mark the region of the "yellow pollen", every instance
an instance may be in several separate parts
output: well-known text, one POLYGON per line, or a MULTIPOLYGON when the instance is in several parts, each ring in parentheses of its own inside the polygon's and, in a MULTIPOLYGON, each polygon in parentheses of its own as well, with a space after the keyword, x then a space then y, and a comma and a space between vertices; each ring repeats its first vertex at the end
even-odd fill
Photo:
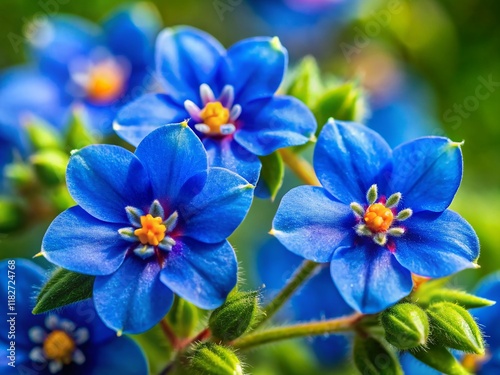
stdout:
POLYGON ((99 103, 104 103, 114 101, 124 92, 125 86, 125 79, 123 71, 116 63, 110 62, 104 62, 98 65, 97 65, 90 70, 88 83, 86 89, 88 97, 93 101, 99 103))
POLYGON ((463 367, 471 373, 475 373, 480 369, 484 362, 485 362, 489 359, 487 354, 480 355, 478 354, 465 354, 462 360, 462 363, 463 367))
POLYGON ((139 238, 140 242, 144 245, 158 246, 161 241, 165 238, 166 226, 162 223, 163 221, 161 217, 154 217, 150 214, 141 217, 140 219, 142 227, 134 231, 134 234, 139 238))
POLYGON ((367 227, 373 232, 384 232, 388 230, 393 222, 394 216, 391 210, 380 203, 376 203, 369 206, 364 216, 364 221, 367 227))
POLYGON ((210 128, 210 132, 206 134, 217 135, 221 134, 220 129, 221 126, 227 124, 230 118, 230 113, 229 109, 224 107, 221 103, 217 101, 218 102, 211 102, 207 103, 204 109, 200 112, 200 116, 204 123, 210 128))
POLYGON ((55 360, 63 362, 65 364, 71 363, 72 359, 72 355, 76 347, 74 340, 65 332, 60 330, 54 330, 47 336, 43 344, 43 350, 46 357, 50 360, 55 360))

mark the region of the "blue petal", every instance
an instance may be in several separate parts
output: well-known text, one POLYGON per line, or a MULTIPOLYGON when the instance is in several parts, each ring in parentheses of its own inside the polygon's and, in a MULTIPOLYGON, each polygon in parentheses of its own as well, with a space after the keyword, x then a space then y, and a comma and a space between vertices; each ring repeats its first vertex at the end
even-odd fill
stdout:
POLYGON ((349 207, 333 200, 331 196, 321 187, 301 186, 291 190, 283 197, 273 222, 274 235, 290 251, 307 259, 319 262, 328 262, 336 249, 343 244, 354 241, 355 232, 352 228, 356 223, 354 215, 349 207))
POLYGON ((118 223, 129 223, 125 209, 128 206, 144 209, 150 205, 154 199, 146 170, 136 156, 124 148, 110 145, 90 145, 72 154, 67 170, 67 183, 70 194, 83 209, 93 216, 104 221, 118 223))
POLYGON ((488 359, 486 363, 482 364, 477 372, 477 375, 496 375, 500 373, 500 352, 497 347, 495 350, 491 350, 492 352, 488 357, 488 359))
POLYGON ((178 104, 182 105, 186 99, 198 102, 200 85, 206 83, 217 92, 222 87, 214 87, 214 80, 218 70, 222 56, 225 52, 219 42, 210 35, 200 30, 186 26, 180 26, 162 31, 157 38, 156 49, 156 63, 158 74, 162 79, 166 91, 178 104))
POLYGON ((495 305, 472 310, 471 311, 482 327, 482 331, 490 349, 496 351, 500 354, 500 331, 498 328, 498 318, 500 315, 500 272, 497 271, 481 280, 481 281, 474 293, 475 295, 498 302, 495 305))
POLYGON ((346 204, 354 202, 362 204, 366 202, 366 193, 372 184, 379 183, 379 174, 390 158, 391 151, 388 145, 377 133, 362 125, 355 123, 332 121, 325 125, 320 135, 315 149, 314 160, 314 167, 318 178, 327 191, 340 201, 346 204))
POLYGON ((121 239, 117 231, 124 225, 103 222, 93 217, 77 205, 65 211, 55 218, 49 227, 42 241, 42 250, 44 257, 53 263, 72 271, 92 275, 108 275, 117 270, 123 262, 129 243, 121 239))
POLYGON ((208 166, 207 155, 200 140, 189 127, 179 124, 164 126, 154 131, 140 143, 135 153, 142 162, 149 175, 155 197, 167 208, 176 209, 179 203, 188 200, 200 192, 205 184, 208 166))
POLYGON ((293 97, 282 96, 272 98, 256 100, 243 107, 243 112, 241 118, 241 128, 237 130, 234 136, 235 140, 244 147, 253 153, 259 155, 267 155, 280 148, 291 146, 301 145, 309 141, 315 132, 317 124, 315 119, 310 110, 301 102, 293 97))
POLYGON ((261 167, 261 163, 258 157, 241 146, 230 137, 226 137, 221 139, 205 138, 203 142, 207 152, 210 166, 225 168, 241 176, 246 180, 253 185, 255 185, 259 178, 261 167))
POLYGON ((131 254, 116 272, 108 276, 97 277, 94 284, 94 299, 97 312, 106 325, 115 330, 120 330, 126 333, 140 333, 148 330, 158 323, 169 310, 173 300, 173 294, 160 280, 160 267, 156 261, 145 261, 131 254))
POLYGON ((140 142, 151 132, 161 126, 173 123, 181 122, 189 116, 184 108, 174 103, 167 95, 161 94, 146 94, 125 106, 119 111, 114 121, 113 128, 120 137, 131 144, 137 147, 140 142))
POLYGON ((243 105, 255 99, 271 97, 278 89, 283 79, 288 62, 288 54, 286 49, 280 44, 279 40, 266 37, 257 37, 243 40, 233 45, 227 52, 226 63, 224 74, 224 81, 234 86, 235 92, 235 103, 243 105))
POLYGON ((478 268, 473 262, 479 257, 479 241, 473 229, 466 221, 453 211, 447 210, 441 214, 427 212, 417 213, 403 223, 406 228, 406 233, 401 237, 395 240, 396 246, 395 255, 398 261, 406 268, 418 275, 435 278, 447 276, 467 268, 478 268))
POLYGON ((237 280, 237 263, 235 253, 228 241, 215 244, 208 244, 196 241, 186 237, 176 238, 177 244, 168 257, 165 267, 161 272, 161 281, 170 288, 173 292, 202 309, 213 309, 219 307, 225 300, 229 292, 235 287, 237 280))
POLYGON ((161 20, 157 9, 153 4, 144 2, 123 6, 111 16, 103 25, 108 46, 115 55, 126 57, 133 66, 152 66, 154 59, 153 48, 155 38, 161 27, 161 20))
POLYGON ((353 309, 366 314, 378 313, 406 296, 411 292, 413 285, 410 271, 401 266, 389 250, 373 243, 370 239, 351 247, 344 247, 339 249, 334 253, 331 264, 331 276, 344 299, 353 309))
POLYGON ((442 373, 432 368, 421 362, 414 357, 410 353, 405 353, 400 356, 400 362, 405 374, 408 375, 441 375, 442 373))
POLYGON ((182 234, 202 242, 211 243, 217 243, 225 240, 239 225, 242 222, 248 211, 252 202, 253 194, 253 186, 249 184, 241 177, 225 169, 219 168, 211 168, 205 185, 202 191, 197 195, 187 204, 180 208, 180 216, 185 223, 185 228, 182 234))
POLYGON ((411 208, 415 212, 426 210, 437 212, 442 212, 449 206, 460 184, 462 176, 462 154, 458 143, 452 143, 449 139, 441 137, 424 137, 402 145, 393 150, 392 173, 389 186, 390 190, 389 194, 396 192, 402 193, 404 206, 411 208))
POLYGON ((130 338, 123 336, 117 338, 115 334, 115 338, 108 342, 93 349, 91 353, 92 357, 89 360, 89 368, 81 373, 96 375, 105 375, 114 374, 127 375, 148 374, 149 370, 147 361, 140 347, 130 338))

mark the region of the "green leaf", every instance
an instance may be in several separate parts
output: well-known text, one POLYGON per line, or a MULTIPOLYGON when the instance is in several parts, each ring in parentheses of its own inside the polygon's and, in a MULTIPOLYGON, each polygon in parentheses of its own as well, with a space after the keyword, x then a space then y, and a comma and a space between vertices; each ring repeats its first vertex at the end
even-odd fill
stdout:
POLYGON ((393 351, 379 341, 373 338, 363 338, 358 335, 354 338, 353 355, 354 362, 358 370, 364 375, 403 375, 403 371, 397 358, 393 351))
POLYGON ((76 273, 62 268, 59 268, 54 272, 49 280, 43 287, 37 298, 36 304, 33 310, 33 314, 40 314, 64 306, 87 299, 92 297, 92 290, 95 277, 76 273))
POLYGON ((66 169, 69 159, 69 155, 62 151, 54 149, 44 149, 31 156, 30 161, 33 166, 38 179, 46 186, 52 187, 65 182, 66 169))
POLYGON ((95 137, 88 131, 89 127, 86 113, 83 107, 75 106, 72 111, 68 126, 68 129, 65 136, 65 143, 68 151, 82 148, 88 145, 97 143, 95 137))
POLYGON ((419 300, 419 304, 423 306, 427 306, 439 302, 450 302, 461 306, 466 309, 485 307, 490 306, 495 304, 495 301, 490 300, 472 295, 467 293, 463 291, 448 289, 438 289, 430 292, 421 299, 419 300))
POLYGON ((190 303, 181 298, 176 295, 172 306, 166 318, 175 333, 179 337, 186 338, 190 336, 194 331, 199 321, 199 317, 198 308, 190 303))
POLYGON ((50 149, 63 150, 62 142, 63 143, 58 131, 54 127, 43 120, 37 117, 30 115, 28 121, 26 121, 25 126, 27 131, 28 137, 34 150, 38 151, 50 149))
POLYGON ((478 354, 484 354, 484 344, 482 335, 477 324, 469 312, 462 307, 449 302, 439 302, 430 306, 427 310, 430 319, 432 330, 432 340, 439 345, 467 352, 478 354))
POLYGON ((295 69, 291 73, 289 82, 285 92, 288 95, 294 96, 303 102, 309 107, 313 107, 316 103, 323 90, 323 87, 321 79, 321 73, 315 58, 311 56, 305 56, 295 69))
POLYGON ((281 157, 277 151, 276 151, 269 155, 259 157, 262 163, 262 167, 259 182, 258 180, 258 185, 267 192, 271 199, 273 201, 282 185, 283 180, 284 176, 284 165, 283 161, 281 157))
POLYGON ((381 321, 384 328, 387 341, 399 349, 410 349, 426 344, 429 333, 429 321, 426 313, 417 305, 409 303, 400 303, 384 311, 381 316, 381 321))
POLYGON ((469 373, 456 359, 447 349, 441 346, 431 346, 426 349, 421 348, 411 351, 411 354, 416 358, 422 362, 435 369, 445 374, 452 375, 470 375, 469 373))
POLYGON ((25 223, 26 215, 26 210, 21 201, 18 199, 11 197, 0 197, 0 233, 9 233, 21 229, 25 223))

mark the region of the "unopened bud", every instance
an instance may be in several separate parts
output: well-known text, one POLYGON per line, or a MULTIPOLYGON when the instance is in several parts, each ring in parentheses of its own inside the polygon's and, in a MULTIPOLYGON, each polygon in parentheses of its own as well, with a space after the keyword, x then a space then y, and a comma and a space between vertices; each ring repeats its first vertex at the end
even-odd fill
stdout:
POLYGON ((385 331, 385 336, 388 342, 395 346, 396 348, 405 350, 417 347, 421 345, 425 345, 427 341, 429 333, 429 323, 427 315, 421 308, 414 304, 408 303, 400 303, 386 310, 381 316, 381 321, 385 331))

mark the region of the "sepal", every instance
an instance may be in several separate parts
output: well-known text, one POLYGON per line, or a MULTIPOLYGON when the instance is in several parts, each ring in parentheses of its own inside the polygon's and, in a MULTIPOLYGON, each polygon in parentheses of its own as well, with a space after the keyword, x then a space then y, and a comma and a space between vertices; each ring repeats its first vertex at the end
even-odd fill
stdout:
POLYGON ((190 366, 190 374, 195 375, 243 375, 243 370, 240 361, 234 352, 228 348, 214 343, 206 342, 198 345, 194 348, 194 352, 191 359, 190 366))
POLYGON ((409 303, 400 303, 384 311, 381 316, 381 322, 384 328, 386 340, 397 348, 405 350, 418 347, 426 344, 429 334, 429 322, 426 312, 416 305, 409 303))

